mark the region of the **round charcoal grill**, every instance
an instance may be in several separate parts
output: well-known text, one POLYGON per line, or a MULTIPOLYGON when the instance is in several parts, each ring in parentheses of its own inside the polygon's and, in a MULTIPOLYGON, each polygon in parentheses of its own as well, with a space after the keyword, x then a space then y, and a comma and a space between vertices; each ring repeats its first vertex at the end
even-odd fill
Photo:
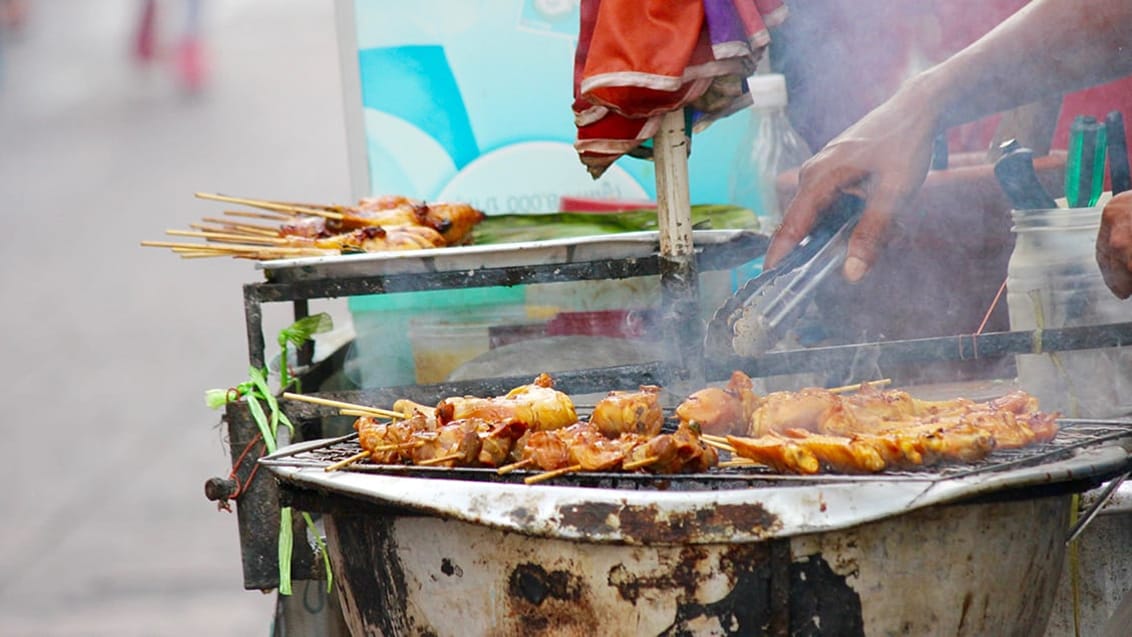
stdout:
POLYGON ((784 476, 745 466, 684 475, 576 473, 528 487, 521 480, 532 471, 498 476, 494 470, 357 464, 328 473, 324 468, 359 451, 354 437, 295 445, 263 459, 296 507, 325 512, 327 537, 348 623, 355 635, 513 634, 518 635, 691 635, 1040 634, 1048 618, 1069 535, 1070 496, 1129 470, 1132 421, 1064 420, 1054 441, 1020 450, 996 451, 981 463, 867 476, 784 476))

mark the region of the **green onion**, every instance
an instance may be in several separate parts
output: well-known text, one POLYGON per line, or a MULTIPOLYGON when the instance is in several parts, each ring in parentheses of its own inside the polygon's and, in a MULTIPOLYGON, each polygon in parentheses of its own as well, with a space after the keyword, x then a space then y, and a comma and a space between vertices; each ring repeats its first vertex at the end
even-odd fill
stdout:
MULTIPOLYGON (((216 409, 243 397, 264 441, 267 453, 275 453, 277 449, 278 426, 282 424, 294 434, 295 427, 280 407, 276 394, 270 389, 267 370, 250 366, 248 380, 231 389, 211 389, 205 391, 205 402, 211 408, 216 409), (267 404, 266 412, 261 401, 267 404)), ((298 379, 289 378, 287 359, 287 350, 289 343, 300 348, 313 334, 332 330, 332 322, 329 314, 321 313, 300 319, 280 332, 278 341, 282 349, 280 370, 282 391, 292 384, 298 385, 298 379)), ((285 595, 292 595, 291 564, 293 545, 292 508, 283 506, 280 510, 280 524, 278 541, 279 593, 285 595)), ((302 515, 322 555, 327 576, 327 592, 332 591, 333 577, 327 548, 318 530, 309 514, 303 511, 302 515)))
POLYGON ((278 546, 279 578, 279 592, 283 595, 292 595, 291 568, 291 560, 293 544, 292 516, 290 507, 283 507, 280 511, 280 524, 278 546))

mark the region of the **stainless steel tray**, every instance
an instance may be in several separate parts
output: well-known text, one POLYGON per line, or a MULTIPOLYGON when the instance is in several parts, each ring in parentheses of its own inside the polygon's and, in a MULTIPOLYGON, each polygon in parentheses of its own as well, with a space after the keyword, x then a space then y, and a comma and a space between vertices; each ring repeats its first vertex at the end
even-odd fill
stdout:
MULTIPOLYGON (((550 265, 648 257, 657 254, 659 247, 659 234, 655 230, 504 244, 479 245, 392 252, 310 257, 264 261, 257 265, 270 279, 295 281, 331 278, 448 272, 515 266, 550 265)), ((725 248, 733 244, 742 244, 761 236, 746 230, 700 230, 692 232, 694 245, 699 248, 725 248)))

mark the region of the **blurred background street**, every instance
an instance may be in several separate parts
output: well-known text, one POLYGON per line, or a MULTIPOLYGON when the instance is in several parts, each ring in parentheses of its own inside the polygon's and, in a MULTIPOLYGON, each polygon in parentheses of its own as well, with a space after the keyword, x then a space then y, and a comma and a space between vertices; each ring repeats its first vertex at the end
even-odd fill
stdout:
POLYGON ((223 208, 192 198, 195 190, 292 200, 349 201, 349 185, 332 3, 272 0, 202 1, 201 39, 207 67, 197 91, 176 73, 175 54, 187 11, 184 1, 159 2, 154 57, 146 64, 134 56, 134 34, 143 2, 139 0, 27 0, 28 15, 20 31, 0 34, 0 170, 2 330, 0 353, 6 366, 0 494, 0 636, 99 635, 268 635, 275 596, 243 590, 236 519, 206 500, 201 486, 209 476, 226 476, 230 465, 217 414, 203 405, 204 389, 229 386, 247 378, 241 285, 259 277, 252 263, 229 260, 180 260, 167 251, 138 247, 142 239, 162 239, 165 228, 182 228, 223 208))

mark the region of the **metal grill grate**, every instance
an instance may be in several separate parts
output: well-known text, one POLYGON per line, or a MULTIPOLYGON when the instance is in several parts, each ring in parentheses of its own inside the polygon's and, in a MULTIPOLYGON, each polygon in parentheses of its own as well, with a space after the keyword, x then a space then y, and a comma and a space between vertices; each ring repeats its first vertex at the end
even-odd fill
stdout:
MULTIPOLYGON (((958 478, 1050 463, 1071 457, 1077 450, 1122 440, 1132 445, 1132 420, 1060 419, 1058 435, 1050 442, 1020 449, 998 450, 976 463, 936 465, 919 470, 888 471, 870 475, 850 475, 826 473, 812 476, 782 475, 762 466, 715 468, 706 473, 684 474, 664 474, 601 472, 579 472, 557 478, 547 483, 586 487, 657 490, 704 490, 749 488, 763 486, 807 486, 858 481, 940 480, 958 478)), ((502 476, 491 468, 471 468, 423 467, 411 465, 379 465, 360 461, 339 470, 411 477, 513 483, 539 471, 519 470, 502 476)), ((356 433, 262 460, 263 464, 307 468, 324 468, 361 452, 356 433)), ((728 453, 720 451, 721 459, 727 459, 728 453)))

